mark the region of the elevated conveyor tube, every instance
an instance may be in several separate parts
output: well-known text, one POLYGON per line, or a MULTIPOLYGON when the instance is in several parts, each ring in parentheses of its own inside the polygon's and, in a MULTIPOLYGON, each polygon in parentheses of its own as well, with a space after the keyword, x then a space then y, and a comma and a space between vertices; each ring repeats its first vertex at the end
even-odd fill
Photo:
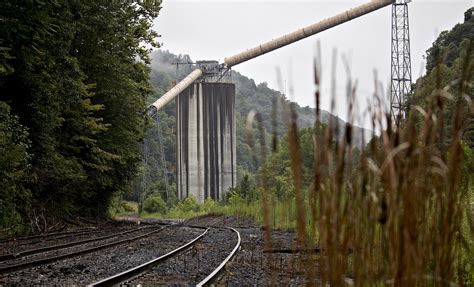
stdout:
MULTIPOLYGON (((290 44, 313 35, 359 17, 377 10, 393 3, 393 0, 371 0, 370 2, 351 9, 332 17, 326 19, 283 36, 240 53, 224 59, 224 64, 229 68, 236 65, 254 58, 290 44)), ((169 91, 151 105, 150 104, 149 109, 157 111, 159 110, 171 101, 195 81, 200 78, 203 73, 200 69, 196 69, 169 91)))
POLYGON ((151 105, 150 104, 149 109, 156 109, 155 111, 159 110, 171 101, 189 86, 195 81, 201 77, 202 73, 201 69, 196 69, 192 72, 175 86, 156 101, 151 105))
POLYGON ((235 55, 224 59, 224 62, 228 68, 262 55, 310 36, 344 23, 392 4, 393 0, 373 0, 369 2, 341 13, 337 15, 326 19, 283 36, 235 55))

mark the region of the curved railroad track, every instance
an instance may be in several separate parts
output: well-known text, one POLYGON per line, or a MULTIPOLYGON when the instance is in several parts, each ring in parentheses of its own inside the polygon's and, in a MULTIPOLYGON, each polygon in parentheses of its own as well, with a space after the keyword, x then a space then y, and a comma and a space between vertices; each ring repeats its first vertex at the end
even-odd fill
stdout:
MULTIPOLYGON (((236 252, 240 246, 241 240, 240 233, 236 230, 232 228, 206 228, 204 232, 191 240, 169 252, 140 265, 129 269, 125 271, 93 283, 87 286, 109 286, 124 283, 132 285, 144 284, 148 285, 163 284, 189 284, 201 286, 212 281, 236 252), (184 270, 179 270, 180 263, 184 263, 184 270)), ((192 227, 195 228, 203 228, 201 227, 192 227)))
POLYGON ((215 279, 217 275, 224 267, 227 263, 234 255, 239 248, 241 243, 241 238, 240 234, 237 230, 233 228, 229 228, 237 234, 237 243, 229 254, 221 263, 218 267, 205 278, 198 283, 197 286, 202 286, 210 282, 215 279))

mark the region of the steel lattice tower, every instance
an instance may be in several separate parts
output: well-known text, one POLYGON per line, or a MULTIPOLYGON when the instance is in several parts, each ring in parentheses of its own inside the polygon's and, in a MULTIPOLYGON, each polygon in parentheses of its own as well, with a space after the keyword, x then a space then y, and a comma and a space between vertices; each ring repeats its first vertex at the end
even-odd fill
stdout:
MULTIPOLYGON (((166 161, 164 150, 164 144, 162 140, 162 133, 160 120, 157 114, 155 112, 154 114, 150 114, 150 116, 154 122, 154 129, 156 129, 156 138, 151 138, 145 135, 143 147, 143 163, 145 167, 144 176, 143 174, 142 181, 143 191, 142 195, 145 195, 149 190, 153 181, 153 176, 148 170, 148 165, 155 161, 152 160, 150 163, 149 159, 152 157, 158 157, 156 164, 164 170, 162 175, 163 179, 166 183, 165 188, 165 193, 167 200, 169 200, 170 192, 168 185, 169 183, 168 171, 166 161), (154 148, 150 148, 151 146, 155 146, 154 148), (157 143, 154 143, 156 139, 157 143)), ((144 198, 141 198, 142 202, 144 198)))
POLYGON ((411 66, 410 43, 409 30, 408 3, 412 0, 394 0, 392 7, 392 28, 391 61, 391 96, 390 100, 391 106, 391 114, 394 124, 398 126, 400 122, 406 115, 409 101, 408 97, 411 90, 412 77, 411 66))

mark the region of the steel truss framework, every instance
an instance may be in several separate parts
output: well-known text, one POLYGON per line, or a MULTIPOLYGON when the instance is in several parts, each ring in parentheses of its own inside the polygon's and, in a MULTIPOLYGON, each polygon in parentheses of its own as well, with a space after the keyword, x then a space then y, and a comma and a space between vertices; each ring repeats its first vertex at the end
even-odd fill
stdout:
MULTIPOLYGON (((167 200, 169 200, 170 192, 168 185, 169 183, 169 173, 164 151, 164 144, 162 140, 161 127, 160 118, 159 120, 158 114, 155 112, 148 114, 154 122, 155 128, 157 132, 157 135, 155 139, 151 139, 145 136, 143 146, 143 155, 144 173, 142 179, 142 185, 143 189, 142 196, 145 196, 152 188, 153 177, 148 170, 148 165, 150 164, 149 159, 153 156, 159 156, 157 165, 163 169, 163 179, 166 183, 165 188, 165 193, 167 200), (158 140, 157 146, 154 140, 158 140), (153 145, 155 145, 155 148, 149 148, 153 145)), ((141 198, 142 203, 145 198, 141 198)))
POLYGON ((391 96, 390 100, 391 106, 391 114, 393 122, 398 126, 401 120, 406 116, 409 105, 409 97, 411 90, 412 77, 411 66, 410 44, 409 29, 408 5, 407 3, 412 1, 400 0, 393 1, 392 10, 392 33, 391 56, 391 96))

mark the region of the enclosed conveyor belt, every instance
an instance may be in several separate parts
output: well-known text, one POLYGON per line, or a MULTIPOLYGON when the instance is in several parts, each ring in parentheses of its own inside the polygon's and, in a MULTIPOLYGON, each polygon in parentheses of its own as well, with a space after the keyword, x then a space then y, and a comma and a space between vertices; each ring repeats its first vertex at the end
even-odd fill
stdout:
POLYGON ((200 69, 196 69, 192 72, 175 86, 156 101, 148 108, 155 108, 157 112, 159 110, 171 101, 195 81, 200 78, 203 73, 200 69))
POLYGON ((379 9, 392 4, 393 0, 373 0, 369 2, 341 13, 337 15, 326 19, 283 36, 235 55, 224 59, 225 65, 229 68, 236 65, 254 58, 272 51, 295 42, 318 33, 336 26, 354 19, 379 9))

